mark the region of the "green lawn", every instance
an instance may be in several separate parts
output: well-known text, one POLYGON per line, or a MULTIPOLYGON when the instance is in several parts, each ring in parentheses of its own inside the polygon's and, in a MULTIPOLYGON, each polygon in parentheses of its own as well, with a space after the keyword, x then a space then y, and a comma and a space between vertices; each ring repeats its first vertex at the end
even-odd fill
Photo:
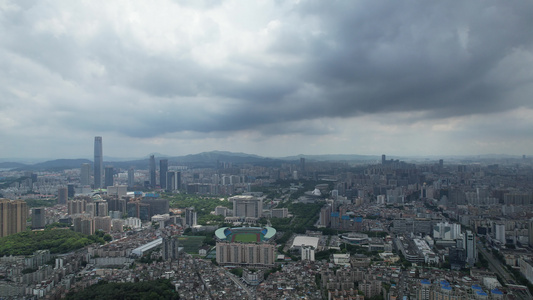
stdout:
POLYGON ((256 233, 237 233, 234 239, 235 242, 244 242, 242 243, 257 242, 258 240, 258 238, 256 233))
POLYGON ((184 247, 184 250, 186 253, 197 254, 199 249, 202 245, 205 238, 205 236, 182 236, 178 238, 180 247, 184 247))

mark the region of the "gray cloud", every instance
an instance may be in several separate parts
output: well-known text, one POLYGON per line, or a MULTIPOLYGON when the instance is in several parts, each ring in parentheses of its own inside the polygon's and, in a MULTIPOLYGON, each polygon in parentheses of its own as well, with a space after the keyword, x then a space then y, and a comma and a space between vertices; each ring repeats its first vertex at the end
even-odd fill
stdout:
MULTIPOLYGON (((533 4, 528 2, 472 1, 465 3, 439 3, 423 1, 392 2, 388 1, 310 1, 270 3, 264 7, 246 5, 242 10, 256 15, 231 15, 231 4, 224 1, 190 1, 160 2, 161 7, 139 7, 108 4, 54 6, 35 1, 10 2, 0 9, 0 49, 5 59, 0 59, 0 104, 2 109, 19 111, 30 120, 26 124, 41 124, 45 114, 54 118, 46 126, 62 126, 86 132, 109 132, 135 138, 148 138, 186 132, 231 134, 245 130, 254 130, 265 136, 292 134, 313 135, 332 134, 331 128, 319 128, 325 118, 350 120, 362 116, 401 113, 415 113, 412 123, 473 115, 486 115, 521 108, 533 108, 530 98, 533 77, 526 71, 533 61, 531 33, 533 4)), ((13 115, 12 129, 24 131, 24 122, 13 115)))

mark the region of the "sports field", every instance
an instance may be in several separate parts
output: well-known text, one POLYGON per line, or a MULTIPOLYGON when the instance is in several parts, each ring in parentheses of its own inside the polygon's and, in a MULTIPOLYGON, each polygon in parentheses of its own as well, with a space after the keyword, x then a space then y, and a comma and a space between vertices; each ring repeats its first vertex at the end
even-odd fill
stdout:
POLYGON ((187 253, 191 253, 194 254, 198 253, 199 248, 201 247, 205 238, 205 236, 182 236, 178 238, 179 242, 179 247, 184 247, 184 251, 187 253))
POLYGON ((242 232, 244 233, 234 233, 231 240, 233 242, 241 242, 245 243, 254 242, 259 242, 261 238, 259 233, 246 233, 242 232))

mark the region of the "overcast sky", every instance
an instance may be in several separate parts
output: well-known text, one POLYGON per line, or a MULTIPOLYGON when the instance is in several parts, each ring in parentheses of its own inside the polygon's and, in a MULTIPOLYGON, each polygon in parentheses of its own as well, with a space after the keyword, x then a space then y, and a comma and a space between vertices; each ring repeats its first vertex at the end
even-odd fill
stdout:
POLYGON ((176 155, 222 150, 273 156, 328 153, 394 155, 533 154, 533 1, 304 1, 219 1, 215 0, 165 1, 10 1, 0 0, 0 158, 28 157, 51 158, 91 158, 93 153, 94 136, 103 136, 104 156, 137 157, 153 152, 176 155))

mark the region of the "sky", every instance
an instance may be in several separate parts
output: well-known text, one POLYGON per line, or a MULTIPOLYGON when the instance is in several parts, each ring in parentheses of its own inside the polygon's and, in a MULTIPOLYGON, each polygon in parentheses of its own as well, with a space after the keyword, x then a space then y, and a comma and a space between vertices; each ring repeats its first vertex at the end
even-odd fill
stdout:
POLYGON ((533 1, 463 1, 305 1, 162 0, 144 1, 54 1, 0 0, 0 158, 92 158, 94 136, 102 136, 104 156, 123 157, 142 157, 155 152, 174 156, 217 150, 249 153, 273 157, 302 154, 432 155, 533 154, 533 1))

